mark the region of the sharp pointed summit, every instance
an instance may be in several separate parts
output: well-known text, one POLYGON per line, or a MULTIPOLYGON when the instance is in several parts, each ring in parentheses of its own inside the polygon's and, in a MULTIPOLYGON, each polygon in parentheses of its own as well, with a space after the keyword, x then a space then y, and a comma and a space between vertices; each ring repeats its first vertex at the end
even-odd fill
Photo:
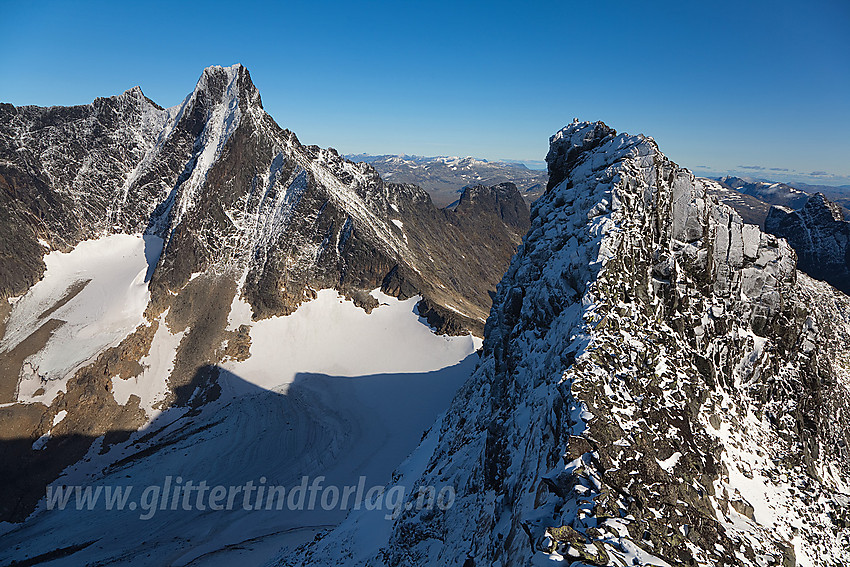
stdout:
MULTIPOLYGON (((548 175, 519 172, 540 196, 529 209, 516 182, 483 180, 483 173, 510 165, 456 157, 384 156, 384 163, 435 173, 456 172, 451 205, 442 209, 416 184, 391 182, 368 163, 348 161, 335 150, 304 145, 266 112, 246 67, 207 67, 180 105, 162 109, 136 88, 74 108, 0 105, 0 378, 0 564, 114 564, 136 556, 151 564, 228 564, 259 548, 270 566, 617 565, 833 567, 850 563, 850 298, 799 270, 833 266, 844 274, 850 239, 840 208, 815 194, 797 211, 775 207, 767 215, 768 234, 716 199, 721 183, 699 178, 667 158, 650 136, 619 133, 605 123, 574 121, 549 138, 548 175), (56 507, 57 498, 128 485, 141 495, 132 508, 56 507), (177 502, 200 484, 258 500, 223 510, 177 502), (285 507, 311 477, 324 500, 348 491, 353 506, 285 507), (176 490, 159 504, 140 494, 176 490), (354 496, 368 475, 371 496, 354 496)), ((754 190, 798 198, 785 187, 757 185, 754 190)))

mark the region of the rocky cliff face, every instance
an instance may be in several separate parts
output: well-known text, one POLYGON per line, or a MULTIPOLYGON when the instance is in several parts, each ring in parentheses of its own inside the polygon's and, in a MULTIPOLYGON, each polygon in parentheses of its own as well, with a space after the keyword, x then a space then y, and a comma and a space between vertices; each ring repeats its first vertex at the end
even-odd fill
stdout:
POLYGON ((845 293, 850 293, 850 222, 845 221, 841 207, 830 201, 820 192, 808 198, 800 210, 777 206, 772 206, 765 221, 766 231, 787 240, 798 255, 798 268, 814 278, 825 281, 845 293))
POLYGON ((126 191, 126 179, 154 144, 167 122, 169 114, 144 96, 140 88, 136 87, 118 96, 97 99, 91 105, 72 107, 17 107, 0 103, 0 200, 6 213, 0 223, 0 258, 0 297, 4 298, 21 294, 40 278, 45 268, 41 258, 45 250, 39 239, 51 248, 66 250, 82 240, 114 228, 115 216, 112 212, 116 202, 126 202, 132 213, 124 215, 126 229, 145 222, 152 199, 130 199, 126 191))
POLYGON ((170 393, 162 407, 199 404, 216 395, 216 364, 238 354, 252 321, 290 313, 323 289, 334 288, 368 311, 379 303, 368 291, 378 288, 403 299, 421 295, 419 313, 443 334, 481 334, 495 288, 526 228, 528 213, 515 187, 476 188, 461 211, 438 210, 426 192, 416 186, 385 183, 371 166, 345 160, 334 150, 302 145, 293 133, 280 127, 263 109, 261 97, 245 67, 206 68, 194 89, 179 106, 162 110, 135 88, 119 96, 72 108, 0 107, 0 200, 9 213, 0 222, 0 321, 12 310, 7 298, 18 299, 45 271, 43 256, 50 248, 66 250, 89 238, 118 233, 145 234, 145 254, 150 265, 143 282, 151 294, 142 321, 104 348, 87 353, 72 370, 27 366, 26 360, 39 353, 64 321, 47 317, 89 284, 86 280, 50 299, 37 319, 15 328, 16 337, 0 336, 0 439, 18 439, 0 471, 5 486, 0 519, 23 519, 61 468, 83 456, 94 439, 116 430, 132 431, 148 419, 136 396, 119 405, 112 393, 114 379, 137 380, 158 329, 176 338, 173 363, 165 372, 170 393), (33 442, 49 432, 55 415, 66 415, 61 429, 66 441, 32 449, 33 442), (227 329, 231 307, 245 299, 252 311, 245 328, 227 329), (27 377, 46 384, 30 397, 21 394, 19 384, 27 377))
POLYGON ((206 69, 193 91, 179 106, 163 111, 137 89, 81 107, 50 109, 4 105, 0 111, 2 196, 11 214, 2 225, 5 253, 0 293, 5 297, 20 294, 42 275, 44 245, 64 250, 87 238, 104 233, 145 231, 167 240, 153 283, 155 306, 165 292, 177 292, 194 274, 210 270, 236 277, 258 318, 290 312, 316 289, 334 287, 359 300, 365 290, 380 287, 387 277, 389 287, 423 295, 430 303, 457 311, 452 329, 481 328, 490 304, 487 287, 493 287, 521 234, 515 214, 509 231, 501 230, 496 239, 505 250, 472 263, 455 261, 491 238, 468 230, 432 204, 426 193, 413 185, 386 184, 371 166, 346 161, 333 150, 302 146, 292 132, 280 128, 263 110, 260 96, 244 66, 206 69))
POLYGON ((602 123, 573 123, 550 140, 548 192, 532 206, 530 231, 498 288, 478 368, 394 479, 403 486, 455 486, 458 498, 449 509, 418 509, 413 495, 376 539, 376 522, 365 512, 353 513, 341 527, 280 563, 306 565, 551 565, 553 560, 573 565, 845 565, 850 558, 848 360, 850 303, 845 295, 795 270, 795 255, 786 242, 744 223, 734 211, 711 198, 704 183, 666 158, 651 138, 618 134, 602 123))

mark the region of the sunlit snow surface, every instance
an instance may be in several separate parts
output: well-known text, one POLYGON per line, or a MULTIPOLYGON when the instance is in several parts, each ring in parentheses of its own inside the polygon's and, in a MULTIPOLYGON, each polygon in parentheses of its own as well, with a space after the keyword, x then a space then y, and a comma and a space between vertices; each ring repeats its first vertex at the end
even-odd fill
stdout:
MULTIPOLYGON (((268 389, 292 382, 298 374, 307 372, 349 377, 383 373, 412 373, 433 371, 457 363, 479 347, 480 340, 471 336, 461 337, 437 336, 413 314, 417 298, 401 301, 377 291, 371 293, 381 304, 369 314, 332 290, 321 290, 316 299, 303 305, 292 316, 271 318, 254 323, 251 330, 251 357, 244 362, 228 363, 223 366, 240 377, 241 381, 268 389)), ((248 323, 250 315, 248 305, 234 306, 244 319, 230 324, 248 323)))
POLYGON ((157 237, 119 234, 83 242, 68 253, 54 251, 45 256, 46 270, 44 277, 23 296, 15 300, 0 347, 0 351, 10 350, 51 319, 63 322, 52 334, 45 346, 27 360, 18 395, 18 401, 38 401, 49 404, 74 371, 104 349, 117 343, 143 321, 143 314, 149 299, 147 276, 150 265, 156 264, 163 242, 157 237), (62 306, 52 311, 56 304, 78 285, 83 288, 62 306), (44 388, 45 394, 37 396, 32 395, 40 388, 44 388))
MULTIPOLYGON (((291 315, 252 322, 248 305, 238 298, 232 302, 228 328, 251 324, 251 357, 245 361, 224 363, 220 398, 193 414, 184 409, 149 411, 162 396, 181 335, 171 335, 161 321, 150 354, 142 360, 145 372, 134 380, 113 380, 116 399, 124 403, 132 392, 140 395, 153 420, 146 428, 102 454, 97 441, 84 460, 68 469, 53 485, 133 486, 132 503, 148 485, 162 485, 166 476, 215 485, 241 485, 265 477, 267 485, 297 486, 303 476, 325 475, 324 485, 349 486, 365 475, 367 487, 390 483, 392 470, 411 452, 475 367, 478 338, 435 336, 415 312, 416 299, 401 301, 374 291, 380 305, 369 314, 329 289, 291 315)), ((106 511, 102 501, 93 511, 45 510, 45 502, 23 525, 0 524, 0 565, 58 550, 94 542, 49 564, 227 565, 249 553, 251 563, 261 563, 287 547, 312 539, 317 532, 342 522, 346 510, 266 511, 158 510, 151 519, 141 520, 141 510, 106 511)), ((80 278, 93 281, 54 315, 68 321, 67 328, 76 331, 40 354, 46 361, 74 351, 74 366, 122 338, 141 322, 147 295, 144 243, 140 237, 122 236, 80 245, 58 264, 51 253, 46 278, 15 305, 12 324, 29 326, 49 301, 38 299, 62 296, 62 288, 80 278), (98 293, 83 295, 96 282, 98 293), (111 253, 103 252, 108 240, 111 253)))

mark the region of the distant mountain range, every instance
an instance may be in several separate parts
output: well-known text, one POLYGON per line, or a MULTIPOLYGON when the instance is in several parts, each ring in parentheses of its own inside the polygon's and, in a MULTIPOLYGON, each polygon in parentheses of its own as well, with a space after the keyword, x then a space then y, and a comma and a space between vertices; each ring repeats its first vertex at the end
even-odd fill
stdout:
POLYGON ((530 203, 539 197, 545 189, 548 178, 547 171, 529 169, 522 163, 510 161, 498 161, 494 162, 470 157, 449 157, 445 156, 427 157, 412 155, 385 155, 353 154, 344 156, 353 161, 367 163, 376 169, 385 181, 397 183, 418 185, 429 193, 437 206, 444 207, 457 201, 464 187, 481 185, 490 186, 508 182, 515 184, 525 200, 530 203))
POLYGON ((842 208, 846 218, 850 212, 850 186, 827 186, 796 183, 792 185, 781 182, 760 180, 730 176, 726 176, 710 179, 711 183, 707 183, 708 191, 722 202, 734 208, 742 217, 745 222, 758 225, 763 229, 769 209, 773 205, 796 209, 803 208, 810 196, 820 193, 842 208))

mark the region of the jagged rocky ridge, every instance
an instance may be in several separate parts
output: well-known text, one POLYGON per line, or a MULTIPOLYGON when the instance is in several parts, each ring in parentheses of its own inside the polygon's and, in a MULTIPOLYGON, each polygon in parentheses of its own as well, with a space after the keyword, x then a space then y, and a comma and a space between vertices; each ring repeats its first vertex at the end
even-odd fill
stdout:
POLYGON ((41 276, 43 248, 38 239, 62 250, 98 233, 146 231, 166 238, 166 248, 152 287, 174 292, 187 283, 190 275, 214 268, 216 272, 245 272, 244 292, 258 317, 291 312, 313 290, 332 286, 367 303, 362 290, 383 284, 399 293, 423 293, 429 306, 445 314, 447 331, 480 327, 489 307, 489 295, 477 282, 498 280, 499 272, 488 267, 508 262, 511 246, 519 242, 524 227, 503 229, 485 240, 509 243, 505 251, 479 262, 455 262, 483 240, 475 228, 434 207, 426 193, 415 186, 384 183, 372 167, 346 161, 334 151, 301 145, 293 133, 280 128, 263 110, 260 96, 244 66, 207 68, 194 90, 180 106, 165 111, 143 96, 139 88, 83 107, 49 108, 1 106, 3 199, 12 213, 3 227, 4 244, 15 248, 4 253, 2 296, 19 295, 41 276))
POLYGON ((0 221, 0 298, 21 295, 40 277, 44 269, 42 258, 45 250, 38 240, 49 242, 54 249, 67 250, 78 242, 113 228, 112 211, 117 200, 124 204, 123 224, 118 229, 144 228, 151 204, 159 195, 134 195, 131 200, 124 181, 155 143, 169 119, 169 113, 145 97, 140 88, 136 87, 118 96, 97 99, 90 105, 74 107, 15 107, 9 104, 0 104, 0 204, 6 213, 0 221))
POLYGON ((847 214, 845 188, 839 187, 801 185, 802 189, 790 186, 784 183, 747 180, 736 177, 726 176, 715 180, 702 178, 702 182, 708 186, 708 191, 722 203, 727 204, 736 210, 745 222, 758 225, 763 229, 771 205, 792 209, 800 209, 805 205, 809 198, 817 193, 832 195, 833 202, 842 218, 847 214))
POLYGON ((805 204, 797 211, 781 206, 771 206, 765 222, 766 231, 779 237, 785 238, 798 255, 798 268, 815 278, 825 281, 845 293, 850 293, 850 222, 845 221, 843 211, 839 205, 830 201, 820 192, 806 199, 805 204))
POLYGON ((651 138, 619 134, 602 123, 572 123, 551 138, 549 156, 550 187, 532 208, 532 227, 499 287, 488 322, 481 363, 414 454, 397 470, 395 482, 409 487, 453 485, 458 498, 449 510, 416 510, 414 493, 388 528, 378 530, 367 512, 354 512, 342 526, 278 563, 296 565, 550 565, 553 560, 572 565, 797 565, 840 566, 850 561, 848 365, 850 303, 845 295, 796 271, 794 254, 786 242, 743 222, 733 210, 711 199, 703 182, 667 159, 651 138))
MULTIPOLYGON (((7 298, 21 296, 45 270, 43 255, 50 249, 68 250, 83 240, 108 234, 143 232, 164 241, 163 251, 148 275, 151 295, 144 324, 73 372, 65 389, 51 400, 15 404, 22 367, 17 355, 0 351, 0 391, 12 393, 0 401, 0 438, 16 440, 6 449, 0 471, 0 520, 23 520, 62 468, 82 457, 97 437, 106 436, 105 446, 148 422, 135 396, 126 406, 117 403, 111 391, 114 375, 126 381, 137 377, 159 327, 181 337, 167 382, 172 393, 164 405, 182 406, 202 404, 216 396, 216 365, 228 356, 245 356, 247 329, 225 330, 234 297, 248 300, 255 320, 290 313, 322 289, 334 288, 368 311, 378 303, 368 292, 376 288, 402 299, 421 295, 418 311, 439 333, 481 333, 495 287, 528 225, 528 211, 515 187, 471 188, 466 206, 457 211, 439 210, 420 187, 384 182, 372 167, 344 160, 335 150, 302 145, 293 133, 279 127, 263 109, 260 95, 244 66, 206 68, 194 89, 179 106, 164 110, 145 97, 139 88, 77 108, 0 106, 0 200, 9 213, 0 222, 0 332, 10 307, 7 298), (31 446, 63 411, 64 440, 36 451, 31 446)), ((30 335, 48 341, 54 321, 46 321, 30 335)))

